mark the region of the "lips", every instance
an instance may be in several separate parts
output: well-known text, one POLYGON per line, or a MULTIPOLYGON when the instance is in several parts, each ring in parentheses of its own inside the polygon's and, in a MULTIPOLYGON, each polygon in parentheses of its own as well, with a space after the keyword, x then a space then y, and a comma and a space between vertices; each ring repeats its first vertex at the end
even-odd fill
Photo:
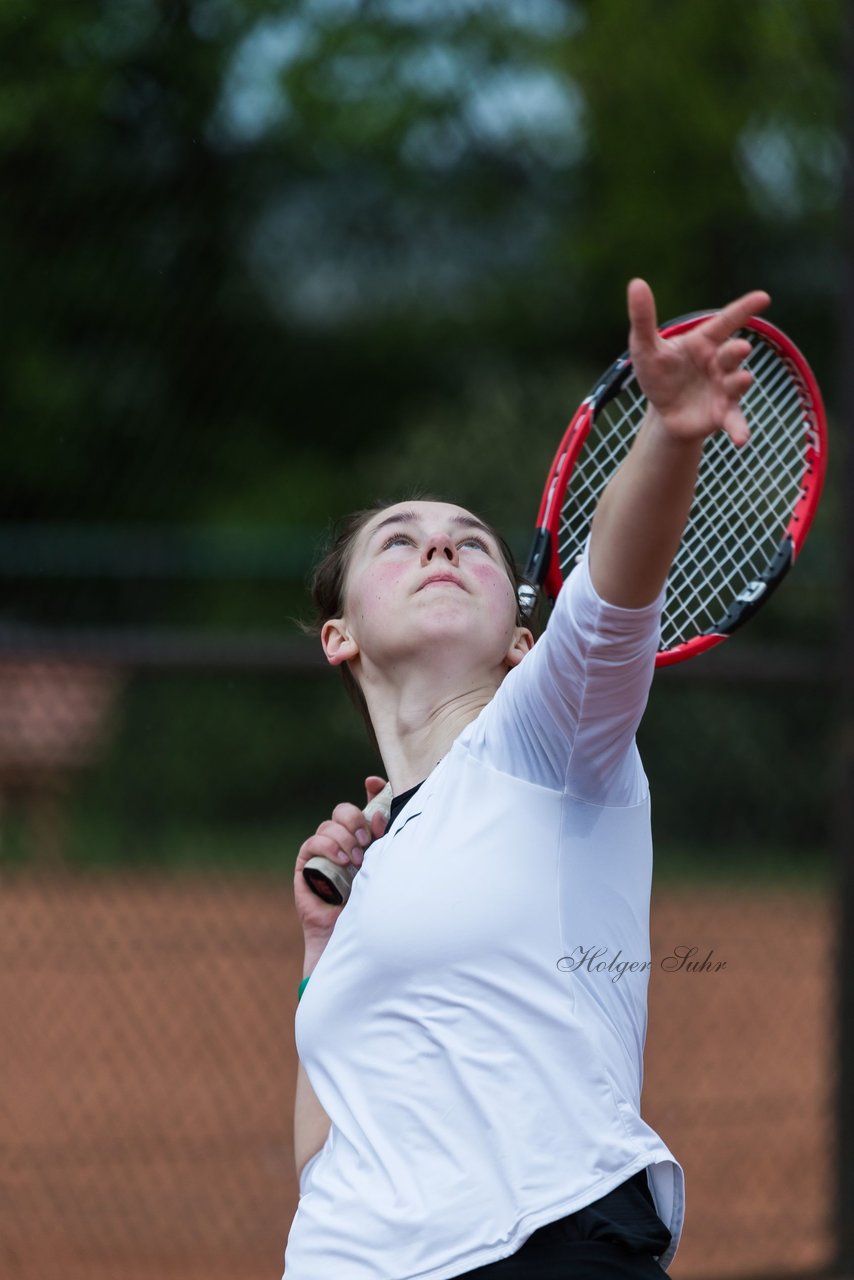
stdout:
POLYGON ((448 573, 442 573, 433 575, 424 581, 417 590, 420 591, 431 585, 443 583, 449 583, 465 591, 465 589, 461 581, 453 575, 448 573))

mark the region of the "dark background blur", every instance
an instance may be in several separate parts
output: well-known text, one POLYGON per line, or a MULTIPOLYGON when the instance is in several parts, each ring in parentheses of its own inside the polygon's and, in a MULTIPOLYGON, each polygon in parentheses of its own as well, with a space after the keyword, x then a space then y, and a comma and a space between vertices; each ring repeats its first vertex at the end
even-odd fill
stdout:
MULTIPOLYGON (((310 613, 305 581, 337 515, 420 487, 471 507, 499 525, 524 558, 546 468, 569 414, 626 342, 625 283, 634 274, 652 282, 662 320, 762 286, 773 295, 770 317, 806 352, 826 393, 833 460, 841 433, 845 288, 844 0, 495 0, 303 0, 60 0, 46 7, 1 0, 0 253, 6 321, 0 355, 0 895, 5 888, 8 1034, 50 1060, 45 1031, 69 993, 22 995, 27 955, 42 973, 113 973, 145 952, 139 903, 106 931, 101 961, 90 950, 104 912, 79 893, 188 891, 235 921, 228 888, 282 902, 280 926, 254 931, 252 911, 228 947, 267 951, 270 984, 299 968, 287 887, 297 847, 340 798, 361 799, 363 776, 381 770, 338 683, 296 623, 310 613), (39 930, 68 937, 71 953, 49 948, 39 930)), ((831 465, 823 506, 799 565, 755 623, 720 651, 657 677, 640 742, 654 790, 660 885, 701 895, 712 885, 783 887, 811 904, 832 902, 832 816, 837 785, 834 671, 842 500, 839 468, 831 465)), ((7 1062, 7 1218, 0 1211, 0 1264, 13 1276, 72 1275, 134 1276, 212 1274, 202 1226, 170 1254, 166 1229, 109 1226, 110 1209, 56 1190, 74 1230, 63 1236, 43 1171, 57 1168, 126 1168, 133 1142, 121 1129, 120 1105, 94 1145, 88 1120, 74 1139, 61 1078, 50 1095, 62 1121, 37 1139, 20 1117, 44 1109, 32 1057, 7 1062), (38 1262, 32 1240, 56 1237, 55 1252, 38 1262), (142 1237, 163 1247, 147 1272, 142 1237)), ((789 1214, 764 1187, 769 1252, 747 1264, 710 1244, 676 1264, 677 1275, 783 1274, 833 1258, 829 1181, 800 1262, 784 1240, 789 1214)), ((290 1217, 289 1094, 274 1065, 291 1052, 291 1007, 271 1000, 259 1022, 276 1028, 266 1083, 281 1131, 269 1156, 270 1117, 257 1120, 266 1172, 262 1214, 283 1243, 290 1217)), ((811 1102, 830 1126, 835 1061, 829 1031, 811 1102)), ((106 1073, 128 1095, 108 1014, 96 1018, 106 1073)), ((182 954, 193 927, 181 916, 169 945, 182 954)), ((762 1144, 779 1114, 755 1108, 762 1144)), ((828 953, 817 963, 821 991, 833 990, 828 953)), ((231 1098, 248 1068, 243 1061, 224 1089, 231 1098)), ((200 1217, 220 1219, 215 1198, 200 1217)), ((782 1090, 773 1106, 798 1107, 782 1090)), ((717 1038, 737 1034, 723 1017, 717 1038)))

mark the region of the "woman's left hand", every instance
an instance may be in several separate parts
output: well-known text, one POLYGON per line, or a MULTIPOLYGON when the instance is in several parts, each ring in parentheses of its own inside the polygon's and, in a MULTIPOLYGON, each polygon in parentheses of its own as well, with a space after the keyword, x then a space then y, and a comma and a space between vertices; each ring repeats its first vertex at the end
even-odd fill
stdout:
POLYGON ((740 447, 747 442, 750 433, 738 403, 751 384, 752 374, 740 366, 751 350, 747 340, 733 336, 751 316, 767 308, 771 298, 763 290, 747 293, 684 334, 664 339, 658 334, 655 301, 649 285, 641 279, 633 279, 628 286, 628 308, 630 323, 630 352, 639 385, 670 438, 686 442, 700 440, 721 429, 740 447))

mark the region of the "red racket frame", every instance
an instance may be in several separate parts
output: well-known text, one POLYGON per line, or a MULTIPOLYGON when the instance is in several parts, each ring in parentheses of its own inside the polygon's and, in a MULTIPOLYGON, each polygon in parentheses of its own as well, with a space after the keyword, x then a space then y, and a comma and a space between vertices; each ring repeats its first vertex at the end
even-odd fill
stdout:
MULTIPOLYGON (((752 317, 742 328, 762 335, 796 371, 804 386, 804 469, 801 491, 774 560, 758 581, 763 586, 757 598, 738 602, 720 623, 720 628, 658 653, 655 666, 665 666, 690 658, 719 645, 763 604, 783 579, 800 552, 817 509, 825 477, 827 461, 827 437, 824 407, 818 384, 803 354, 784 333, 761 317, 752 317)), ((631 357, 626 353, 612 366, 575 413, 559 445, 549 471, 537 518, 537 531, 525 578, 536 585, 540 584, 553 601, 563 585, 557 550, 558 525, 568 482, 601 406, 620 390, 631 369, 631 357)), ((658 328, 663 337, 674 337, 695 327, 715 313, 710 311, 678 318, 658 328)))

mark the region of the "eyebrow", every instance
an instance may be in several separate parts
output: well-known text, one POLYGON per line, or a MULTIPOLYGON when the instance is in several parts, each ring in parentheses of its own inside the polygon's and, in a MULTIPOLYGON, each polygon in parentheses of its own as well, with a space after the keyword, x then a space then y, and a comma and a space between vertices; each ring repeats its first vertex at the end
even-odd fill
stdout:
MULTIPOLYGON (((394 524, 405 523, 418 523, 419 517, 414 511, 404 511, 388 517, 381 521, 371 530, 370 537, 387 527, 394 524)), ((480 530, 494 539, 494 535, 490 529, 474 516, 460 515, 452 518, 450 524, 465 528, 474 528, 480 530)))

